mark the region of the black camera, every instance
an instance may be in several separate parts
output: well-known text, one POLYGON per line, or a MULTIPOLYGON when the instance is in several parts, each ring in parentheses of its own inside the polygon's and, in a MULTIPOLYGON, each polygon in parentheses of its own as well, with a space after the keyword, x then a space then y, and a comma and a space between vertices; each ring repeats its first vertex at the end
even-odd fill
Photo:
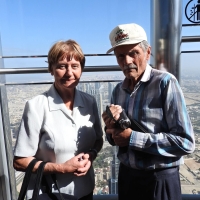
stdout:
POLYGON ((109 106, 106 106, 106 112, 109 117, 115 121, 117 126, 123 129, 126 129, 130 127, 131 126, 131 122, 127 115, 126 114, 124 108, 120 114, 120 116, 118 120, 115 120, 110 110, 109 106))

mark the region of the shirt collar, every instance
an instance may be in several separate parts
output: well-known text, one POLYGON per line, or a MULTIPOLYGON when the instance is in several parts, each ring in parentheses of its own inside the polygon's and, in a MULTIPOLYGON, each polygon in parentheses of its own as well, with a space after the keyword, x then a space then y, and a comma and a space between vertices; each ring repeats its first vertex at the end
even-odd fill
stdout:
MULTIPOLYGON (((145 82, 149 81, 151 74, 152 67, 148 64, 147 65, 143 75, 142 76, 141 80, 138 82, 145 82)), ((129 88, 129 84, 130 80, 126 78, 125 78, 123 82, 122 83, 122 89, 128 89, 129 88)))
MULTIPOLYGON (((47 92, 49 107, 50 111, 53 110, 62 110, 64 109, 65 111, 66 107, 62 99, 55 88, 54 83, 50 88, 48 92, 47 92)), ((73 107, 75 108, 76 107, 84 107, 84 106, 81 95, 80 96, 80 91, 78 91, 75 87, 75 92, 74 103, 73 107)))

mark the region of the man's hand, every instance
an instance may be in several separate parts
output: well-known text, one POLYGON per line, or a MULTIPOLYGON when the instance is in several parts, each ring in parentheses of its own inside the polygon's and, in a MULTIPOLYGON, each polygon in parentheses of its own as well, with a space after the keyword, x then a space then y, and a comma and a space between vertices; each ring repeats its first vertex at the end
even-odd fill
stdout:
POLYGON ((117 121, 119 119, 120 115, 120 114, 122 111, 122 107, 118 105, 111 104, 109 108, 110 108, 110 111, 112 115, 115 120, 111 119, 107 114, 106 111, 103 112, 102 117, 104 121, 107 128, 114 128, 115 126, 115 121, 117 121))
POLYGON ((106 126, 106 128, 115 128, 115 121, 110 118, 107 114, 105 110, 102 115, 102 117, 106 126))
POLYGON ((112 137, 116 145, 121 146, 119 147, 127 146, 129 145, 131 133, 132 133, 132 129, 128 128, 129 129, 126 129, 122 130, 124 129, 108 128, 106 131, 107 134, 112 134, 112 137))

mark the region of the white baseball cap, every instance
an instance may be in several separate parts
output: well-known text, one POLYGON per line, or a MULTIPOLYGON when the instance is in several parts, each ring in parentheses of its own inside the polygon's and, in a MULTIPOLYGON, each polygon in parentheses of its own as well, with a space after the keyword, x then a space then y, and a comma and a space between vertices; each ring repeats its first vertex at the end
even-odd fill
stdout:
POLYGON ((142 27, 134 23, 130 23, 132 24, 125 24, 119 25, 112 30, 109 36, 109 37, 112 47, 106 52, 109 53, 113 51, 115 47, 123 45, 134 44, 141 42, 144 40, 147 41, 147 37, 146 33, 142 27))

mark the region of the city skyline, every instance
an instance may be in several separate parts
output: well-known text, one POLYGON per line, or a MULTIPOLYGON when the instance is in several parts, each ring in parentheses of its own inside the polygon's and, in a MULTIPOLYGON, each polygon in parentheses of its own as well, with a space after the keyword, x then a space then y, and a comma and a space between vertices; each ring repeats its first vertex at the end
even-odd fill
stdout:
MULTIPOLYGON (((185 164, 180 166, 180 175, 182 186, 182 190, 183 194, 193 194, 195 190, 196 192, 200 193, 200 174, 200 106, 200 95, 199 91, 200 87, 200 80, 189 76, 186 76, 183 80, 182 88, 185 98, 187 106, 188 112, 190 116, 194 129, 196 141, 196 148, 194 153, 187 156, 185 156, 185 164)), ((116 159, 116 153, 117 149, 109 145, 104 134, 104 146, 94 163, 95 169, 95 174, 96 186, 94 194, 116 194, 117 182, 118 163, 116 159)), ((24 107, 26 101, 36 95, 40 94, 49 89, 50 84, 44 85, 7 85, 8 103, 11 126, 11 131, 13 139, 13 147, 17 136, 17 133, 20 122, 24 107)), ((102 112, 109 103, 109 99, 112 91, 117 82, 113 82, 109 83, 105 82, 92 82, 87 83, 79 83, 78 88, 79 89, 92 95, 96 98, 99 112, 102 112)), ((104 125, 101 119, 102 125, 102 129, 104 129, 104 125)), ((99 117, 101 118, 101 113, 99 113, 99 117)))

